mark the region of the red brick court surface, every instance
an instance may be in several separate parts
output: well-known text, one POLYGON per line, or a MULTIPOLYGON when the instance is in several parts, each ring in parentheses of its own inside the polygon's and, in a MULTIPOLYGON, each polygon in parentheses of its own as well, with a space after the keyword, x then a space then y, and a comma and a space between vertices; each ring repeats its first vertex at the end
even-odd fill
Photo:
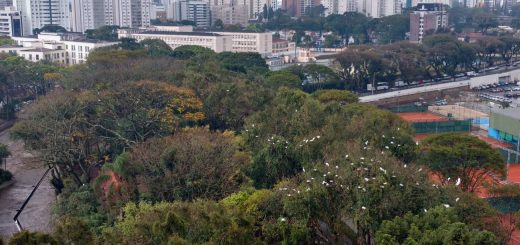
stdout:
POLYGON ((410 122, 433 122, 446 121, 450 120, 447 117, 440 115, 428 112, 408 112, 406 113, 395 113, 399 116, 405 121, 410 122))

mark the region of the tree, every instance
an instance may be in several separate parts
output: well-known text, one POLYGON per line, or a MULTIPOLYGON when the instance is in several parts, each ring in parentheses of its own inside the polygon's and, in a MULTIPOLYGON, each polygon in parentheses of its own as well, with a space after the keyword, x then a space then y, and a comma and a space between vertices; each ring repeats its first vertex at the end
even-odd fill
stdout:
POLYGON ((224 29, 224 24, 222 20, 221 19, 217 19, 213 24, 213 26, 216 30, 220 30, 224 29))
POLYGON ((254 53, 250 52, 246 53, 222 52, 217 54, 216 58, 222 62, 222 66, 226 69, 236 72, 244 73, 257 72, 264 73, 267 71, 268 67, 266 63, 265 59, 263 59, 259 53, 254 53))
POLYGON ((11 238, 9 241, 8 245, 37 245, 42 244, 57 245, 59 244, 53 237, 48 234, 38 232, 20 231, 22 232, 15 233, 11 238))
POLYGON ((371 20, 376 22, 375 25, 375 31, 378 38, 378 43, 391 43, 399 41, 404 40, 406 33, 410 30, 409 28, 410 22, 409 15, 392 15, 377 19, 371 20))
POLYGON ((48 25, 45 25, 41 28, 37 28, 33 29, 33 34, 35 35, 39 34, 43 32, 49 32, 60 33, 64 33, 68 31, 63 27, 58 25, 50 24, 46 24, 48 25))
POLYGON ((461 181, 460 186, 465 191, 474 192, 480 188, 484 182, 486 182, 490 175, 504 176, 506 170, 504 162, 499 153, 485 142, 474 136, 460 133, 446 133, 433 136, 423 141, 421 145, 421 150, 423 155, 421 162, 429 167, 434 173, 438 174, 443 183, 449 183, 448 177, 452 182, 460 178, 461 181))
POLYGON ((122 49, 127 50, 135 50, 142 49, 142 45, 137 42, 136 39, 130 38, 121 38, 121 42, 119 45, 122 49))
POLYGON ((173 57, 181 59, 187 59, 192 58, 196 56, 210 56, 215 54, 216 53, 212 50, 208 48, 194 45, 185 45, 175 48, 172 54, 173 57))
POLYGON ((428 210, 418 215, 408 213, 402 217, 396 217, 392 220, 384 221, 376 234, 376 243, 388 245, 407 244, 468 244, 475 245, 479 244, 494 245, 498 245, 499 243, 494 235, 490 232, 477 230, 469 226, 461 221, 452 208, 446 208, 442 206, 428 210))
POLYGON ((352 91, 340 90, 317 90, 319 91, 313 93, 313 97, 314 95, 320 102, 325 103, 338 102, 336 103, 345 104, 356 103, 359 101, 358 97, 351 92, 352 91))
POLYGON ((4 144, 0 144, 0 159, 4 159, 10 156, 11 155, 11 151, 10 153, 8 146, 4 144))
POLYGON ((480 13, 475 15, 473 18, 474 24, 475 24, 477 28, 479 28, 482 33, 486 33, 489 28, 496 27, 498 26, 498 22, 495 15, 489 13, 483 12, 485 13, 480 13))
POLYGON ((298 88, 301 87, 302 81, 300 77, 289 71, 283 70, 279 71, 274 71, 267 73, 266 81, 266 85, 275 89, 279 87, 285 86, 294 88, 298 88))
POLYGON ((67 244, 90 245, 95 244, 94 236, 85 222, 80 219, 68 216, 60 218, 54 229, 53 237, 62 244, 67 244))
POLYGON ((163 41, 159 39, 147 39, 140 42, 140 43, 148 53, 148 55, 153 57, 164 56, 168 56, 172 55, 173 51, 170 46, 163 41))
POLYGON ((151 201, 195 200, 200 198, 217 200, 237 190, 243 185, 247 184, 247 179, 239 170, 248 166, 249 162, 249 156, 239 150, 234 137, 230 132, 222 133, 212 132, 203 128, 193 128, 176 134, 170 137, 151 139, 132 148, 129 154, 107 167, 121 178, 122 182, 132 183, 126 191, 122 189, 112 197, 107 196, 106 190, 102 188, 104 183, 110 179, 103 177, 98 183, 99 198, 105 204, 117 204, 117 201, 130 201, 136 198, 151 201), (125 192, 129 192, 128 200, 125 192), (121 200, 113 200, 117 197, 121 200))
POLYGON ((87 38, 100 40, 111 41, 116 41, 118 38, 117 31, 119 28, 119 26, 113 25, 106 25, 100 27, 96 29, 90 29, 85 31, 87 38))

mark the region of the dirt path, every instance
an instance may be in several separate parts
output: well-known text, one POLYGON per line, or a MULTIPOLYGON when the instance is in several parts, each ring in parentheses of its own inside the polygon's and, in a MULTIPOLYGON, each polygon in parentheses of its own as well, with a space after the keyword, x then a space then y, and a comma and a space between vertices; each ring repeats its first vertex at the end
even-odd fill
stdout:
MULTIPOLYGON (((9 138, 8 129, 0 133, 0 142, 9 146, 12 156, 7 159, 7 169, 13 174, 16 181, 14 184, 0 191, 0 235, 7 239, 13 235, 17 230, 13 218, 17 211, 33 189, 33 187, 39 180, 46 169, 43 164, 35 154, 24 149, 22 141, 14 141, 9 138)), ((19 220, 24 229, 32 231, 50 231, 51 227, 51 205, 56 199, 53 188, 50 184, 48 175, 46 180, 44 180, 20 216, 19 220)))

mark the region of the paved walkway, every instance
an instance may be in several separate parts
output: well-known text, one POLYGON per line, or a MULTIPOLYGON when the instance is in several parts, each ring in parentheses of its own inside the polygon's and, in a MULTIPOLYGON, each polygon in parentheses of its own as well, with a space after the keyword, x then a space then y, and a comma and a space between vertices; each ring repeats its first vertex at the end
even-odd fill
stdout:
MULTIPOLYGON (((8 145, 12 155, 7 161, 7 169, 13 174, 16 181, 14 184, 0 191, 0 234, 6 241, 10 236, 17 231, 13 218, 17 211, 33 189, 33 187, 38 181, 46 170, 39 158, 29 151, 25 150, 21 141, 14 141, 10 139, 8 131, 6 130, 0 133, 0 143, 8 145)), ((49 176, 43 182, 20 216, 19 220, 24 229, 32 231, 51 231, 51 206, 56 198, 54 191, 49 181, 49 176)))

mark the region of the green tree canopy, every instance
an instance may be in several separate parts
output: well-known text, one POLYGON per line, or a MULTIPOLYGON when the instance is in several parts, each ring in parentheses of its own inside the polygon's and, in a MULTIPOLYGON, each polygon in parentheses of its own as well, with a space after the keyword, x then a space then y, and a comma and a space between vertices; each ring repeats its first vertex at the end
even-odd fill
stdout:
POLYGON ((447 183, 449 177, 454 183, 459 177, 461 181, 460 185, 463 190, 473 192, 477 190, 490 175, 504 176, 506 172, 506 167, 504 162, 499 153, 488 144, 474 136, 461 133, 445 133, 429 137, 421 143, 422 156, 421 162, 429 167, 429 168, 440 176, 443 182, 447 183))

